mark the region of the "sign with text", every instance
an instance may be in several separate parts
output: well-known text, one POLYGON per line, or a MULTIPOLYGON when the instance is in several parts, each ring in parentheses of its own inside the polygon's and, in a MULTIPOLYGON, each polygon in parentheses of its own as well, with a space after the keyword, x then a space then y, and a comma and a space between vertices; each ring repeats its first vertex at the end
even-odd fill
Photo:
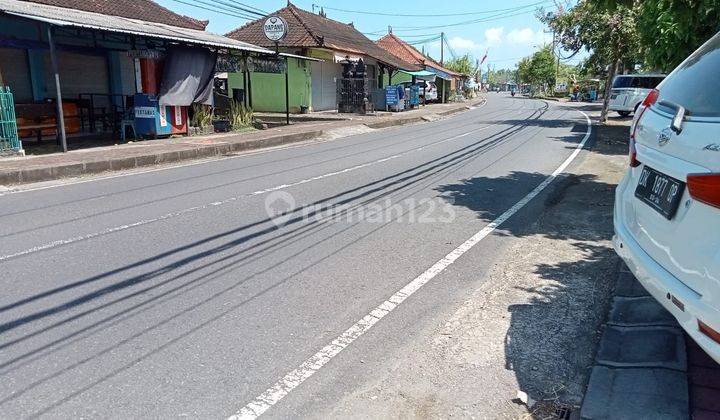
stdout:
POLYGON ((263 27, 263 31, 265 35, 269 40, 277 43, 286 37, 288 30, 288 26, 285 20, 279 16, 271 16, 264 22, 263 27))
POLYGON ((154 119, 156 114, 156 109, 153 107, 136 106, 134 109, 135 118, 138 119, 154 119))
POLYGON ((260 58, 254 57, 252 58, 248 58, 248 66, 249 70, 253 72, 264 73, 270 73, 279 74, 285 72, 285 61, 281 59, 271 58, 260 58))
POLYGON ((216 68, 216 72, 227 72, 231 73, 238 72, 243 72, 245 68, 242 58, 237 56, 229 55, 219 55, 217 59, 216 68))
POLYGON ((165 58, 165 53, 161 51, 155 50, 130 50, 125 52, 129 58, 136 59, 152 59, 159 60, 165 58))
POLYGON ((398 93, 397 86, 386 86, 385 89, 385 95, 386 103, 388 106, 397 105, 399 102, 399 97, 398 93))

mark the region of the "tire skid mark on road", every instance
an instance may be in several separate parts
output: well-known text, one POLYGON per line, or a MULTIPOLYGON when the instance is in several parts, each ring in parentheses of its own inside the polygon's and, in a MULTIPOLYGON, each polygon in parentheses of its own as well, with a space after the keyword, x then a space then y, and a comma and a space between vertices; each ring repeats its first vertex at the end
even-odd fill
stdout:
MULTIPOLYGON (((269 193, 352 172, 389 161, 439 145, 466 137, 471 134, 485 130, 495 125, 487 125, 482 127, 451 137, 431 143, 394 155, 340 170, 301 180, 231 197, 226 199, 184 209, 174 212, 167 213, 157 217, 144 219, 131 223, 107 228, 97 232, 54 241, 13 253, 0 256, 0 262, 21 257, 62 246, 93 239, 115 233, 175 218, 192 213, 198 212, 212 208, 226 205, 242 199, 269 193)), ((533 112, 528 119, 542 109, 527 109, 533 112)))
POLYGON ((587 130, 583 138, 572 153, 556 170, 534 189, 519 201, 490 223, 383 302, 375 308, 327 345, 305 361, 297 368, 288 373, 273 385, 243 407, 235 414, 229 417, 229 420, 254 420, 276 404, 306 380, 316 373, 331 360, 411 296, 499 227, 541 193, 574 161, 586 144, 591 135, 592 129, 591 121, 586 113, 579 111, 586 118, 587 130))

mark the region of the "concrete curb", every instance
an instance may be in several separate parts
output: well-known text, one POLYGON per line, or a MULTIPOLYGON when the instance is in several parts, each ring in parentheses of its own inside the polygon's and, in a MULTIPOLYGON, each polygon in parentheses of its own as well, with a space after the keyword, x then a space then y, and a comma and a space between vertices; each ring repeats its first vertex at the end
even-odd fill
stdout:
POLYGON ((133 157, 120 157, 106 160, 77 163, 63 164, 38 168, 29 168, 0 172, 0 185, 8 185, 47 181, 63 178, 113 171, 125 170, 181 161, 221 156, 236 152, 259 149, 304 141, 319 137, 324 133, 321 129, 308 132, 277 136, 264 139, 243 142, 211 144, 188 149, 168 151, 133 157))
POLYGON ((650 418, 659 420, 689 418, 689 395, 687 377, 687 356, 683 333, 672 316, 650 296, 623 264, 619 271, 615 291, 615 296, 599 346, 580 414, 581 419, 612 419, 650 418))
POLYGON ((423 122, 423 117, 417 116, 419 117, 406 118, 402 118, 394 120, 390 120, 365 124, 368 128, 379 129, 405 125, 423 122))
MULTIPOLYGON (((200 145, 193 146, 188 144, 186 149, 168 151, 139 156, 110 158, 106 160, 100 160, 62 164, 48 165, 44 167, 24 168, 0 171, 0 185, 13 185, 54 180, 64 178, 114 171, 124 170, 197 159, 221 156, 236 152, 260 149, 315 139, 325 134, 325 130, 313 130, 307 132, 276 136, 257 140, 200 145)), ((472 104, 423 116, 414 116, 367 123, 357 123, 375 129, 380 129, 429 121, 433 117, 446 116, 469 110, 474 106, 478 106, 487 101, 483 99, 472 104)))

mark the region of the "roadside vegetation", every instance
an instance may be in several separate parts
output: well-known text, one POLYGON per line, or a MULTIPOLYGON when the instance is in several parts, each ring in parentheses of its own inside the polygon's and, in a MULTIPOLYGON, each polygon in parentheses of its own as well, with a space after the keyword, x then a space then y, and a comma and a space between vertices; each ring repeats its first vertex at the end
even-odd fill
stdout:
POLYGON ((558 4, 554 10, 538 9, 537 17, 554 33, 553 45, 546 45, 532 55, 521 60, 515 70, 515 78, 518 83, 533 85, 536 90, 543 91, 562 82, 569 86, 579 80, 596 78, 604 81, 604 101, 601 121, 607 120, 609 95, 614 75, 623 73, 642 72, 667 73, 683 61, 689 52, 696 49, 720 30, 720 0, 580 0, 574 6, 567 2, 558 4), (590 54, 583 62, 573 68, 563 65, 562 61, 568 60, 584 50, 590 54), (552 63, 556 64, 556 69, 551 72, 552 63))

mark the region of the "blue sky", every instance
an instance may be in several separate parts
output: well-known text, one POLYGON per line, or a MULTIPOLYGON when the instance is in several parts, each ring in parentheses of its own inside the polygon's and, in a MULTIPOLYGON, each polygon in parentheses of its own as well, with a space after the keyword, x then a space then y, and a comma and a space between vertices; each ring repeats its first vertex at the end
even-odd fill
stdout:
MULTIPOLYGON (((294 5, 312 12, 312 4, 324 7, 328 17, 343 22, 353 22, 356 28, 374 40, 385 34, 391 25, 395 34, 411 42, 426 42, 415 46, 421 50, 423 46, 432 57, 439 59, 440 42, 429 40, 443 32, 454 51, 459 55, 469 53, 479 59, 489 49, 487 63, 498 68, 513 68, 519 59, 532 53, 538 46, 551 41, 552 35, 544 32, 543 25, 536 19, 534 9, 543 6, 549 10, 553 8, 553 0, 497 0, 473 2, 457 0, 398 0, 391 2, 384 0, 367 0, 363 2, 352 2, 332 0, 295 0, 294 5), (340 11, 335 9, 406 15, 411 14, 430 15, 468 13, 473 15, 433 17, 382 16, 340 11)), ((201 9, 183 3, 200 4, 233 4, 234 0, 154 0, 179 13, 197 18, 210 20, 209 31, 223 34, 245 23, 245 19, 201 9)), ((269 13, 285 6, 288 1, 268 0, 239 0, 269 13)), ((573 65, 579 58, 569 61, 573 65)))

